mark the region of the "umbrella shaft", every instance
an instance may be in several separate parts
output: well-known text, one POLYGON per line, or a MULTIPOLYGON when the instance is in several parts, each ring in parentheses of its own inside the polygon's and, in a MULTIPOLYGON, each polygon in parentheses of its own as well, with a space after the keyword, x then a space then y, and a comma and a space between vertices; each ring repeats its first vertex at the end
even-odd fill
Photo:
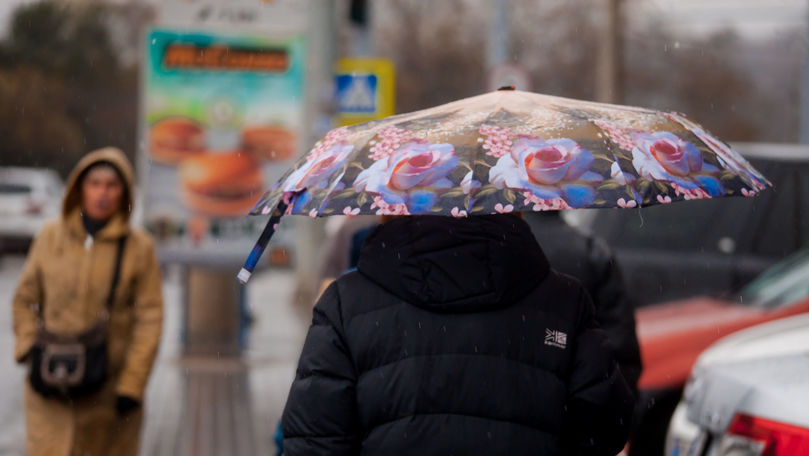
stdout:
POLYGON ((281 200, 276 208, 264 228, 260 236, 248 257, 243 267, 237 277, 240 282, 244 284, 248 281, 259 261, 271 238, 276 230, 275 228, 286 211, 288 207, 292 202, 288 204, 281 200))

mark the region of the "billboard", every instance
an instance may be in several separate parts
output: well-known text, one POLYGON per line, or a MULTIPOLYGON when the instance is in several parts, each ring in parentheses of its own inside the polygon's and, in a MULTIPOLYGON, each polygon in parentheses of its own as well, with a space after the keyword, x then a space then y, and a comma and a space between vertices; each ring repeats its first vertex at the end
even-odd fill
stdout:
MULTIPOLYGON (((268 36, 255 32, 224 32, 170 28, 155 28, 147 31, 142 93, 142 160, 149 165, 143 167, 144 224, 155 236, 162 259, 166 261, 230 266, 240 264, 263 228, 263 217, 245 217, 267 187, 280 177, 299 153, 304 128, 306 35, 268 36)), ((284 243, 285 234, 282 230, 274 242, 284 243)))

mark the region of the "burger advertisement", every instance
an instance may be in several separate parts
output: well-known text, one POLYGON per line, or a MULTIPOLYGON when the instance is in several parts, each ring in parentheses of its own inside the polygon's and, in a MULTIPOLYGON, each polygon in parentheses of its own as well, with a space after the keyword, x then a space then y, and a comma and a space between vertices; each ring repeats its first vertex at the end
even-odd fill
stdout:
MULTIPOLYGON (((155 236, 163 259, 176 262, 226 264, 240 261, 261 231, 265 219, 246 216, 269 185, 281 176, 299 150, 304 120, 305 54, 305 37, 301 35, 283 38, 262 36, 153 29, 147 33, 146 62, 143 77, 141 171, 144 175, 145 225, 155 236)), ((284 242, 283 232, 279 234, 277 242, 284 242)))

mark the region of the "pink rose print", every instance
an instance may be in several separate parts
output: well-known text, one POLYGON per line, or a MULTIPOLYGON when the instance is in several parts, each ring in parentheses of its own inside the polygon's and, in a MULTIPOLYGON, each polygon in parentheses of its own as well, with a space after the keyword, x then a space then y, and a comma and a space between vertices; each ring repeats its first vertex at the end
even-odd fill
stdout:
POLYGON ((631 135, 632 129, 623 127, 607 121, 596 119, 590 119, 593 124, 605 131, 610 139, 621 148, 627 151, 632 151, 635 146, 633 139, 631 135))
POLYGON ((378 208, 376 215, 410 215, 407 206, 404 204, 389 204, 380 196, 376 196, 370 208, 372 209, 378 208))
POLYGON ((658 194, 656 198, 659 203, 664 204, 669 204, 673 201, 672 200, 670 196, 664 196, 660 194, 658 194))
POLYGON ((625 209, 629 209, 637 207, 637 203, 635 200, 631 200, 627 201, 623 198, 621 198, 617 200, 616 204, 620 207, 625 209))
POLYGON ((458 158, 451 144, 432 144, 424 142, 411 141, 404 144, 389 156, 379 160, 358 175, 353 185, 356 192, 366 192, 380 195, 387 204, 405 204, 410 213, 421 213, 429 211, 435 203, 438 190, 450 188, 454 184, 446 177, 458 166, 458 158))
POLYGON ((318 214, 318 210, 316 209, 312 209, 308 214, 309 217, 312 218, 316 218, 318 214))
POLYGON ((338 127, 328 132, 324 138, 320 141, 318 141, 310 151, 308 155, 312 158, 318 159, 322 156, 332 153, 333 147, 340 143, 343 143, 347 137, 349 132, 347 127, 338 127))
POLYGON ((349 206, 348 206, 344 208, 343 213, 343 214, 348 216, 351 217, 358 215, 360 212, 360 208, 353 208, 353 209, 349 206))
POLYGON ((716 154, 716 157, 722 167, 730 171, 741 178, 745 183, 757 191, 765 189, 769 185, 773 185, 762 175, 744 158, 726 144, 715 137, 703 129, 700 125, 688 120, 683 114, 671 112, 662 114, 667 118, 681 125, 693 133, 716 154))
POLYGON ((510 154, 502 156, 490 170, 489 182, 499 189, 508 188, 528 191, 540 199, 550 200, 562 197, 571 207, 584 207, 592 204, 595 194, 592 184, 603 181, 602 176, 589 170, 594 160, 592 153, 571 139, 546 139, 530 136, 520 136, 513 143, 510 154))
POLYGON ((666 181, 679 188, 687 195, 693 196, 705 194, 707 198, 724 195, 724 189, 719 180, 706 173, 714 173, 719 172, 717 168, 703 161, 702 152, 694 145, 669 132, 633 132, 635 146, 632 151, 634 167, 641 176, 649 180, 666 181))
POLYGON ((479 129, 479 133, 482 135, 487 137, 482 147, 486 150, 487 155, 499 158, 509 153, 513 142, 517 135, 507 128, 483 124, 479 129))
POLYGON ((412 133, 407 130, 394 127, 389 127, 380 131, 377 135, 378 141, 372 144, 370 158, 376 161, 381 160, 390 156, 405 143, 412 141, 420 141, 414 137, 412 133))
POLYGON ((701 188, 695 188, 691 189, 682 187, 676 183, 672 183, 673 188, 674 187, 676 196, 683 196, 683 199, 688 200, 703 199, 712 198, 706 191, 701 188))
POLYGON ((457 207, 453 207, 451 211, 451 215, 456 218, 460 218, 465 217, 468 215, 466 210, 461 210, 457 207))
POLYGON ((544 199, 540 198, 534 195, 530 192, 523 192, 524 200, 524 205, 527 206, 533 205, 532 210, 537 211, 561 210, 572 209, 562 198, 544 199))
POLYGON ((354 147, 343 142, 334 143, 328 150, 317 150, 317 147, 309 154, 307 160, 302 166, 291 173, 281 185, 281 191, 288 192, 297 192, 307 189, 325 188, 332 177, 332 187, 336 186, 342 177, 343 169, 338 176, 334 175, 345 163, 354 147))
POLYGON ((757 195, 757 192, 754 190, 750 190, 742 188, 741 193, 746 197, 753 197, 757 195))
POLYGON ((501 203, 497 203, 494 207, 495 211, 501 214, 507 213, 511 213, 514 210, 514 206, 510 204, 505 205, 504 207, 501 203))

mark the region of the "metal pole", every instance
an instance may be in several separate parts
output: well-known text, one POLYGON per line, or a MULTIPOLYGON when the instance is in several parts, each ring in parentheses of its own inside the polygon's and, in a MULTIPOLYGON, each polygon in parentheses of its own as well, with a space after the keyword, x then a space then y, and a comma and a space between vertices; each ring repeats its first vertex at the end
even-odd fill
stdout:
POLYGON ((365 11, 359 15, 363 17, 352 18, 352 30, 353 36, 351 50, 351 55, 355 57, 369 57, 373 55, 370 22, 371 24, 371 14, 373 2, 368 0, 354 0, 351 6, 361 8, 365 11))
MULTIPOLYGON (((310 127, 317 124, 316 120, 331 108, 330 103, 325 101, 333 92, 333 64, 336 53, 335 46, 336 38, 335 11, 334 2, 330 0, 311 0, 309 10, 310 23, 309 28, 308 58, 306 118, 305 125, 309 126, 304 138, 305 144, 312 145, 319 139, 322 133, 310 127)), ((321 248, 325 236, 324 219, 312 219, 298 216, 285 218, 285 222, 295 222, 295 257, 296 280, 295 304, 306 307, 312 305, 317 296, 318 286, 318 273, 321 256, 321 248)))
POLYGON ((495 0, 492 4, 493 9, 492 14, 493 19, 490 27, 487 54, 487 66, 489 70, 501 63, 508 60, 509 44, 509 36, 510 32, 509 28, 508 7, 508 0, 495 0))
POLYGON ((601 102, 620 103, 623 97, 622 88, 623 77, 622 32, 623 24, 621 10, 621 0, 605 0, 606 18, 602 38, 599 43, 596 89, 596 99, 601 102))
POLYGON ((807 47, 802 73, 801 98, 800 137, 800 142, 805 144, 809 143, 809 47, 807 47))

